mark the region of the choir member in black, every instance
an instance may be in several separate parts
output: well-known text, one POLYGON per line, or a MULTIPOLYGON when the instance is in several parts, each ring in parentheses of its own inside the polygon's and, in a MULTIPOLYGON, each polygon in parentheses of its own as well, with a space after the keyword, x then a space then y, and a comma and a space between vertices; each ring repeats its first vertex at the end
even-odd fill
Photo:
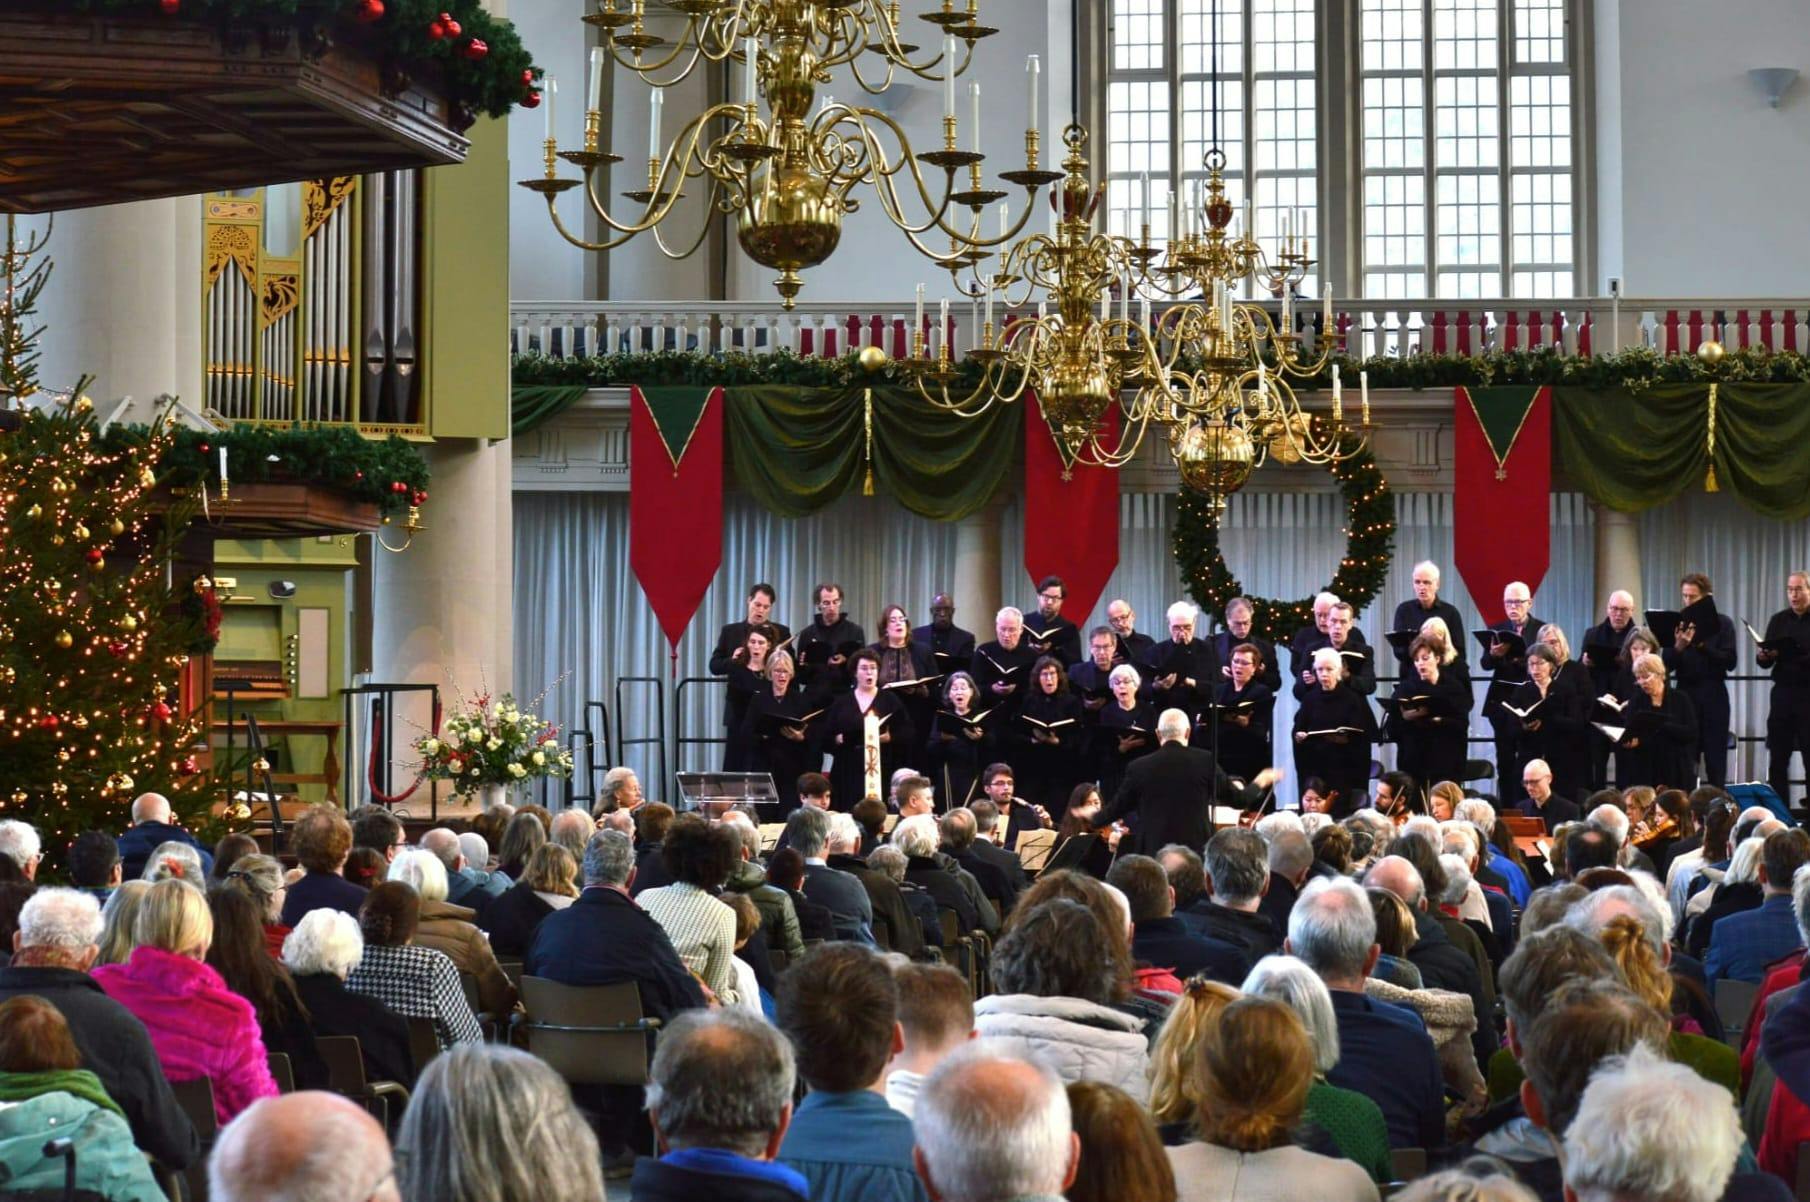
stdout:
POLYGON ((1650 654, 1642 656, 1632 665, 1638 692, 1621 717, 1626 732, 1616 746, 1617 786, 1623 789, 1645 784, 1656 789, 1670 788, 1689 789, 1695 786, 1697 719, 1688 698, 1680 691, 1668 687, 1665 665, 1659 656, 1650 654))
POLYGON ((1326 622, 1333 606, 1339 603, 1339 597, 1329 592, 1321 592, 1315 596, 1312 607, 1313 623, 1300 629, 1292 636, 1290 644, 1290 676, 1292 680, 1299 681, 1312 674, 1312 654, 1327 643, 1326 622))
MULTIPOLYGON (((1218 720, 1218 761, 1228 775, 1249 781, 1272 761, 1272 722, 1275 697, 1273 691, 1262 682, 1260 673, 1261 651, 1254 643, 1241 643, 1231 649, 1228 666, 1230 677, 1218 686, 1215 699, 1219 708, 1201 716, 1203 721, 1218 720)), ((1195 739, 1195 746, 1209 746, 1203 739, 1195 739)))
MULTIPOLYGON (((789 627, 771 620, 771 613, 776 597, 773 585, 763 582, 752 585, 746 597, 746 620, 723 625, 708 663, 709 672, 715 676, 732 676, 731 669, 736 663, 745 662, 747 638, 749 631, 758 628, 766 631, 771 647, 778 647, 791 637, 789 627)), ((735 710, 735 698, 726 696, 723 721, 729 739, 734 742, 739 716, 735 710)), ((726 748, 725 770, 737 770, 728 765, 726 748)))
POLYGON ((1153 751, 1156 747, 1155 726, 1157 710, 1142 694, 1140 677, 1137 668, 1121 663, 1113 669, 1110 678, 1112 697, 1100 714, 1095 741, 1095 769, 1099 778, 1103 795, 1109 798, 1115 794, 1129 764, 1153 751))
POLYGON ((1156 641, 1150 636, 1135 630, 1135 612, 1128 602, 1122 599, 1113 599, 1107 606, 1107 623, 1113 632, 1118 644, 1115 660, 1136 666, 1148 663, 1148 654, 1156 641))
POLYGON ((1058 820, 1066 807, 1069 792, 1083 775, 1082 753, 1086 735, 1080 701, 1069 688, 1065 670, 1057 656, 1041 656, 1033 667, 1031 689, 1011 727, 1011 758, 1020 795, 1058 820))
POLYGON ((1401 770, 1422 783, 1461 779, 1467 752, 1468 716, 1472 706, 1472 692, 1467 677, 1453 665, 1441 664, 1442 647, 1423 635, 1410 646, 1410 660, 1416 679, 1396 685, 1388 732, 1398 745, 1397 762, 1401 770))
MULTIPOLYGON (((1605 620, 1585 630, 1580 658, 1591 679, 1591 696, 1613 694, 1622 665, 1620 659, 1622 648, 1628 636, 1634 629, 1634 599, 1626 590, 1614 590, 1607 599, 1605 620)), ((1594 738, 1590 741, 1588 787, 1593 791, 1604 787, 1609 779, 1607 768, 1611 748, 1605 740, 1594 738)))
MULTIPOLYGON (((1341 601, 1331 605, 1325 620, 1326 641, 1322 646, 1340 655, 1345 671, 1345 686, 1363 696, 1371 696, 1377 691, 1374 652, 1353 628, 1354 612, 1349 604, 1341 601)), ((1298 701, 1317 689, 1317 679, 1311 670, 1293 684, 1293 693, 1298 701)))
POLYGON ((1205 708, 1221 675, 1211 645, 1195 636, 1199 610, 1189 602, 1176 602, 1167 610, 1170 638, 1153 646, 1145 663, 1139 666, 1148 686, 1151 702, 1157 710, 1176 708, 1192 715, 1205 708))
POLYGON ((821 728, 824 749, 834 758, 831 775, 833 804, 845 812, 867 796, 881 796, 893 773, 903 765, 914 738, 909 716, 899 697, 878 687, 879 658, 873 651, 863 648, 850 657, 855 683, 852 691, 838 695, 829 703, 821 728), (871 713, 882 722, 877 731, 878 787, 869 787, 865 718, 871 713))
POLYGON ((1117 641, 1109 627, 1099 626, 1089 632, 1088 659, 1068 670, 1070 686, 1082 703, 1083 712, 1089 726, 1096 725, 1101 712, 1111 700, 1110 676, 1116 664, 1117 641))
POLYGON ((1077 625, 1060 615, 1066 596, 1066 585, 1060 577, 1051 575, 1040 580, 1038 611, 1036 615, 1025 619, 1025 639, 1039 655, 1054 655, 1066 668, 1080 662, 1082 658, 1080 634, 1077 625))
MULTIPOLYGON (((1517 802, 1524 794, 1515 753, 1520 731, 1519 719, 1501 709, 1500 703, 1527 679, 1524 646, 1518 654, 1512 645, 1497 639, 1486 645, 1480 657, 1480 669, 1491 672, 1491 682, 1485 697, 1484 715, 1492 727, 1501 799, 1517 802)), ((1514 581, 1505 587, 1503 601, 1506 620, 1490 625, 1489 630, 1515 634, 1529 647, 1536 642, 1543 622, 1531 615, 1531 592, 1524 582, 1514 581)))
POLYGON ((925 764, 923 741, 927 736, 940 680, 929 679, 943 674, 935 668, 931 654, 921 645, 912 641, 909 620, 902 606, 891 604, 882 609, 879 623, 880 639, 869 648, 879 657, 879 683, 882 689, 897 695, 907 709, 917 741, 905 757, 904 763, 925 764), (923 685, 907 683, 924 679, 923 685))
MULTIPOLYGON (((1455 606, 1438 598, 1441 576, 1439 567, 1430 561, 1424 561, 1414 566, 1412 577, 1414 597, 1399 604, 1394 613, 1390 631, 1424 633, 1425 621, 1439 617, 1449 634, 1464 630, 1461 616, 1455 606)), ((1401 670, 1401 678, 1404 682, 1415 678, 1411 649, 1413 639, 1404 641, 1392 640, 1392 650, 1401 670)), ((1460 644, 1453 647, 1468 679, 1468 668, 1464 647, 1460 644)))
POLYGON ((933 596, 930 606, 931 623, 912 630, 912 641, 924 647, 931 655, 937 673, 944 675, 957 671, 971 672, 975 646, 975 635, 954 625, 956 606, 948 593, 938 593, 933 596))
POLYGON ((769 654, 766 665, 766 686, 754 695, 744 719, 743 736, 749 751, 748 771, 767 772, 773 777, 783 817, 800 805, 797 787, 798 778, 821 762, 820 754, 813 759, 810 716, 819 708, 810 704, 803 688, 797 685, 793 657, 781 649, 769 654))
POLYGON ((1102 795, 1098 787, 1086 782, 1077 785, 1070 795, 1068 806, 1057 828, 1057 848, 1070 838, 1092 836, 1094 840, 1075 870, 1103 881, 1111 867, 1118 844, 1126 829, 1120 824, 1095 832, 1093 820, 1103 807, 1102 795))
POLYGON ((1015 850, 1018 838, 1026 831, 1052 828, 1053 824, 1047 812, 1041 807, 1016 795, 1013 768, 1007 763, 997 762, 986 767, 982 773, 982 789, 998 811, 999 817, 993 829, 993 837, 996 844, 1008 850, 1015 850))
POLYGON ((1260 659, 1256 680, 1274 694, 1281 690, 1281 675, 1274 644, 1252 633, 1254 608, 1248 598, 1240 596, 1231 599, 1225 606, 1226 629, 1216 632, 1211 641, 1217 661, 1221 664, 1222 677, 1230 677, 1232 652, 1241 644, 1248 644, 1257 649, 1260 659))
MULTIPOLYGON (((1727 747, 1730 730, 1730 704, 1726 675, 1736 667, 1736 639, 1733 621, 1729 616, 1715 611, 1713 624, 1705 621, 1706 628, 1700 630, 1698 622, 1680 622, 1670 646, 1662 648, 1662 658, 1675 677, 1678 689, 1690 700, 1696 712, 1699 725, 1698 745, 1707 782, 1720 788, 1727 784, 1727 747)), ((1685 575, 1681 582, 1682 607, 1688 610, 1712 597, 1710 578, 1700 572, 1685 575)), ((1713 600, 1702 606, 1706 612, 1715 610, 1713 600)))
POLYGON ((1517 745, 1517 772, 1533 759, 1545 760, 1552 774, 1551 791, 1572 802, 1584 793, 1588 769, 1588 748, 1592 742, 1599 741, 1588 720, 1597 703, 1589 694, 1587 673, 1578 665, 1565 663, 1553 644, 1544 640, 1529 650, 1527 664, 1529 680, 1503 701, 1521 727, 1517 745), (1525 717, 1513 711, 1526 711, 1525 717))
POLYGON ((981 692, 981 708, 1002 707, 1002 718, 1016 714, 1030 688, 1029 670, 1039 656, 1024 637, 1022 612, 1013 607, 1005 607, 995 617, 995 640, 979 645, 975 652, 972 675, 981 692))
POLYGON ((867 643, 863 629, 843 613, 844 592, 838 583, 826 582, 817 585, 813 593, 817 610, 812 620, 796 637, 795 649, 800 681, 823 700, 847 688, 851 681, 850 655, 867 643))
MULTIPOLYGON (((1470 688, 1470 676, 1467 665, 1460 652, 1461 641, 1453 636, 1453 631, 1442 617, 1427 618, 1413 639, 1408 640, 1407 647, 1410 652, 1414 642, 1423 638, 1432 643, 1436 652, 1442 675, 1453 675, 1463 680, 1466 688, 1470 688)), ((1408 660, 1402 667, 1400 683, 1411 684, 1419 679, 1410 655, 1408 660)))
POLYGON ((749 631, 741 655, 732 658, 727 670, 726 737, 723 770, 727 772, 750 771, 750 746, 747 740, 744 721, 753 699, 765 686, 767 661, 771 650, 771 643, 766 628, 756 627, 749 631))
POLYGON ((1293 725, 1297 780, 1319 777, 1335 795, 1331 812, 1337 821, 1352 814, 1367 799, 1372 746, 1378 732, 1369 700, 1345 684, 1340 655, 1329 647, 1315 651, 1312 662, 1318 688, 1301 700, 1293 725))
POLYGON ((1788 607, 1769 618, 1763 638, 1774 647, 1761 646, 1755 653, 1759 667, 1770 670, 1773 683, 1768 713, 1766 742, 1769 752, 1769 783, 1778 796, 1789 805, 1789 764, 1793 750, 1801 752, 1810 765, 1810 576, 1803 572, 1792 572, 1787 581, 1788 607))
MULTIPOLYGON (((1625 706, 1640 693, 1635 680, 1634 665, 1645 655, 1659 656, 1661 649, 1659 640, 1647 626, 1635 626, 1625 640, 1619 660, 1619 667, 1609 694, 1625 706)), ((1616 725, 1622 725, 1621 718, 1612 716, 1604 720, 1616 725)), ((1606 707, 1612 714, 1625 712, 1606 707)))
POLYGON ((995 709, 984 705, 972 676, 963 670, 948 675, 943 691, 941 707, 931 722, 927 758, 933 782, 946 808, 965 806, 980 794, 979 780, 981 769, 995 758, 995 709))

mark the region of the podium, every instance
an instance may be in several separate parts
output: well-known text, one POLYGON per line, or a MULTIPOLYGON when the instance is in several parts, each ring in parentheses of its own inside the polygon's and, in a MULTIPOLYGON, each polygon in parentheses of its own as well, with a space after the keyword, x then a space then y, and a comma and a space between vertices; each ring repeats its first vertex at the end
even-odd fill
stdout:
POLYGON ((730 809, 746 807, 755 815, 774 812, 779 802, 777 791, 770 773, 694 772, 679 772, 676 777, 679 794, 678 810, 682 812, 699 812, 714 820, 730 809))

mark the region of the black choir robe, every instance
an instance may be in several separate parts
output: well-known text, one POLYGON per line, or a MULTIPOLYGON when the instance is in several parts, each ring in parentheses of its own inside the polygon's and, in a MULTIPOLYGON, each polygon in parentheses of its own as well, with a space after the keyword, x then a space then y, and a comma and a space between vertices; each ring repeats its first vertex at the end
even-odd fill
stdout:
POLYGON ((931 656, 937 674, 947 675, 956 671, 971 671, 976 642, 973 633, 954 626, 942 630, 932 624, 913 628, 911 635, 912 641, 925 649, 931 656))
POLYGON ((1065 689, 1051 695, 1034 686, 1008 727, 1009 760, 1014 770, 1015 794, 1045 809, 1053 821, 1059 821, 1066 809, 1069 793, 1083 776, 1082 751, 1086 736, 1079 699, 1065 689), (1051 732, 1058 740, 1054 745, 1035 740, 1039 729, 1031 724, 1030 719, 1051 723, 1066 721, 1070 724, 1051 732))
POLYGON ((887 647, 882 641, 867 648, 880 658, 877 681, 883 690, 894 693, 904 705, 910 717, 914 734, 914 744, 905 761, 915 766, 924 764, 925 743, 931 719, 944 682, 940 680, 927 685, 899 688, 888 687, 896 682, 940 675, 932 655, 919 644, 909 642, 902 648, 887 647))
MULTIPOLYGON (((836 810, 847 811, 864 798, 863 722, 866 712, 853 692, 837 695, 830 703, 821 723, 822 749, 832 756, 832 805, 836 810)), ((909 761, 914 736, 909 715, 900 698, 882 689, 877 694, 870 708, 888 721, 881 732, 891 734, 891 739, 881 743, 881 797, 883 801, 892 773, 909 761)))
POLYGON ((832 666, 826 661, 838 654, 853 654, 848 648, 858 649, 868 644, 862 628, 845 614, 834 624, 825 624, 819 614, 796 636, 794 656, 799 678, 808 688, 826 698, 850 687, 853 680, 848 662, 832 666))
POLYGON ((1089 725, 1095 724, 1101 711, 1115 703, 1110 688, 1110 674, 1116 664, 1102 671, 1091 659, 1074 667, 1068 674, 1069 688, 1082 701, 1084 714, 1088 717, 1089 725))
POLYGON ((979 645, 975 651, 972 672, 979 694, 975 702, 976 708, 985 709, 995 706, 1004 706, 1008 714, 1015 714, 1034 685, 1030 669, 1040 655, 1030 645, 1027 639, 1021 636, 1014 648, 1007 650, 996 640, 979 645), (993 686, 998 683, 1010 683, 1016 687, 1003 695, 994 691, 993 686))
POLYGON ((821 721, 821 717, 806 725, 806 737, 802 742, 784 738, 770 718, 800 718, 818 708, 811 704, 805 690, 794 680, 783 697, 774 696, 770 682, 753 695, 743 720, 742 739, 748 750, 747 771, 771 773, 780 800, 781 814, 788 814, 800 804, 797 789, 798 778, 821 763, 821 755, 814 750, 816 742, 812 728, 821 721))
POLYGON ((1250 810, 1262 802, 1265 790, 1250 786, 1236 788, 1207 751, 1173 740, 1130 767, 1117 797, 1103 807, 1093 821, 1097 831, 1123 819, 1132 829, 1120 843, 1120 854, 1140 853, 1154 857, 1163 846, 1176 842, 1200 852, 1213 832, 1209 807, 1219 801, 1250 810))
MULTIPOLYGON (((1485 697, 1485 716, 1496 730, 1499 741, 1506 739, 1511 745, 1518 731, 1518 720, 1500 710, 1500 702, 1528 679, 1525 656, 1505 656, 1493 659, 1481 654, 1479 660, 1480 671, 1487 670, 1491 675, 1491 682, 1485 697)), ((1509 621, 1492 624, 1488 629, 1518 634, 1528 647, 1535 645, 1546 622, 1530 615, 1527 621, 1518 629, 1509 621)))
POLYGON ((1390 714, 1388 732, 1398 745, 1398 767, 1411 776, 1423 791, 1444 780, 1461 781, 1467 756, 1468 718, 1474 700, 1467 675, 1442 668, 1437 681, 1427 682, 1418 678, 1398 684, 1393 697, 1399 702, 1422 697, 1429 699, 1424 707, 1406 706, 1408 714, 1424 709, 1426 716, 1415 719, 1390 714))
MULTIPOLYGON (((1247 781, 1273 761, 1272 725, 1275 696, 1268 686, 1254 677, 1242 690, 1231 680, 1223 680, 1217 688, 1215 700, 1221 708, 1200 714, 1200 725, 1213 720, 1217 723, 1218 761, 1227 774, 1247 781), (1248 725, 1239 725, 1228 708, 1247 703, 1251 703, 1248 725)), ((1210 731, 1194 736, 1193 745, 1210 748, 1210 731)))
POLYGON ((768 685, 764 677, 738 662, 731 662, 727 668, 726 699, 726 741, 722 763, 724 772, 751 771, 749 745, 744 727, 752 699, 768 685))
MULTIPOLYGON (((1343 686, 1365 697, 1375 694, 1377 687, 1375 657, 1374 649, 1361 641, 1353 631, 1343 647, 1334 648, 1329 639, 1314 650, 1333 649, 1340 653, 1347 676, 1343 686)), ((1291 689, 1297 701, 1302 700, 1312 692, 1320 690, 1318 680, 1309 685, 1297 676, 1291 689)), ((1303 664, 1303 671, 1312 670, 1311 655, 1303 664)))
POLYGON ((1140 667, 1147 662, 1150 651, 1155 645, 1155 640, 1150 636, 1134 630, 1128 635, 1114 635, 1116 646, 1115 663, 1127 663, 1140 667))
MULTIPOLYGON (((1568 801, 1576 801, 1587 792, 1590 742, 1597 736, 1589 724, 1593 711, 1597 710, 1588 670, 1573 660, 1560 667, 1548 688, 1544 703, 1527 719, 1506 713, 1517 724, 1515 771, 1518 775, 1529 759, 1544 759, 1553 773, 1552 792, 1568 801), (1538 720, 1539 730, 1527 730, 1528 722, 1538 720)), ((1521 709, 1529 709, 1541 696, 1537 685, 1531 679, 1510 694, 1504 701, 1521 709)))
POLYGON ((1256 647, 1262 656, 1262 661, 1254 678, 1254 682, 1263 684, 1272 694, 1280 692, 1282 686, 1281 669, 1274 644, 1252 633, 1244 638, 1238 638, 1225 629, 1214 634, 1211 641, 1217 660, 1222 669, 1222 684, 1224 677, 1224 669, 1230 666, 1233 649, 1240 645, 1248 643, 1256 647))
POLYGON ((952 708, 938 709, 930 724, 926 759, 941 811, 964 806, 982 795, 979 780, 981 771, 998 759, 997 730, 1002 720, 1003 709, 985 704, 978 697, 970 706, 970 715, 980 714, 979 723, 965 723, 951 716, 952 708), (978 736, 968 734, 970 730, 978 732, 978 736))
MULTIPOLYGON (((1436 598, 1432 607, 1423 607, 1417 598, 1411 597, 1398 605, 1393 615, 1390 631, 1410 631, 1417 634, 1425 622, 1435 617, 1442 619, 1446 625, 1449 639, 1457 654, 1457 663, 1464 666, 1468 676, 1466 631, 1459 611, 1450 603, 1436 598)), ((1404 673, 1402 680, 1418 679, 1413 673, 1413 666, 1405 648, 1399 651, 1391 647, 1392 652, 1404 673)), ((1450 665, 1442 666, 1441 675, 1448 669, 1450 665)))
POLYGON ((1153 645, 1145 664, 1139 666, 1149 688, 1152 703, 1158 709, 1177 708, 1189 714, 1195 713, 1206 705, 1221 677, 1219 662, 1210 643, 1195 637, 1184 645, 1168 639, 1153 645), (1177 677, 1175 685, 1168 689, 1160 688, 1158 680, 1171 674, 1177 677))
POLYGON ((1158 713, 1152 703, 1135 696, 1132 709, 1125 710, 1114 697, 1101 712, 1094 740, 1094 762, 1103 802, 1110 802, 1116 794, 1130 765, 1155 750, 1157 743, 1155 729, 1158 713), (1121 751, 1120 740, 1135 740, 1135 745, 1121 751))
POLYGON ((1593 697, 1614 691, 1623 667, 1621 660, 1622 649, 1627 636, 1637 627, 1631 618, 1619 631, 1606 619, 1586 631, 1577 653, 1590 677, 1593 697))
POLYGON ((1697 751, 1697 716, 1687 696, 1678 688, 1668 686, 1657 709, 1643 691, 1638 691, 1615 725, 1626 726, 1626 733, 1616 747, 1617 787, 1625 789, 1640 785, 1656 788, 1676 788, 1689 791, 1695 787, 1697 751), (1627 746, 1630 739, 1639 741, 1637 747, 1627 746))
POLYGON ((1355 727, 1359 733, 1346 735, 1343 744, 1328 736, 1315 736, 1293 743, 1297 781, 1317 775, 1338 795, 1331 812, 1336 819, 1342 819, 1361 807, 1368 798, 1372 747, 1378 732, 1372 708, 1367 699, 1342 683, 1331 690, 1317 689, 1302 699, 1294 720, 1293 734, 1346 727, 1355 727))
POLYGON ((1731 717, 1727 678, 1737 663, 1737 644, 1733 621, 1727 614, 1717 614, 1717 628, 1713 631, 1698 631, 1682 651, 1672 646, 1663 647, 1661 654, 1679 689, 1691 702, 1699 720, 1699 751, 1704 753, 1706 767, 1716 766, 1709 775, 1726 775, 1726 749, 1731 717), (1712 758, 1712 748, 1722 753, 1712 758))
POLYGON ((1330 641, 1328 635, 1315 624, 1310 624, 1297 630, 1289 641, 1289 675, 1292 682, 1301 682, 1303 672, 1311 671, 1311 658, 1313 652, 1330 641))
MULTIPOLYGON (((731 676, 731 668, 737 663, 734 652, 746 645, 747 636, 756 627, 744 620, 723 625, 708 662, 708 670, 712 676, 731 676)), ((741 714, 733 694, 725 697, 723 723, 730 737, 734 737, 741 714)), ((791 637, 790 629, 782 623, 770 622, 761 625, 768 634, 772 650, 791 637)))
POLYGON ((1060 616, 1045 621, 1038 612, 1025 614, 1022 641, 1030 643, 1038 655, 1049 654, 1059 658, 1066 668, 1077 664, 1084 658, 1079 629, 1073 622, 1060 616))

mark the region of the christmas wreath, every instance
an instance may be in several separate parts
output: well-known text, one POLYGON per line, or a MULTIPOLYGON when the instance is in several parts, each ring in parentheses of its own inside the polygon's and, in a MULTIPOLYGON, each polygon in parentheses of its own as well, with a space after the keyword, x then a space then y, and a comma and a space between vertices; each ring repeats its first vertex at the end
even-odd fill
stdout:
MULTIPOLYGON (((1219 541, 1219 529, 1208 497, 1185 487, 1179 494, 1178 512, 1172 535, 1172 549, 1188 589, 1197 602, 1223 624, 1225 605, 1235 596, 1246 595, 1254 607, 1253 632, 1275 643, 1284 643, 1312 620, 1312 595, 1292 602, 1248 595, 1227 566, 1219 541)), ((1361 612, 1375 597, 1385 580, 1392 553, 1395 527, 1392 499, 1387 484, 1368 447, 1328 467, 1347 505, 1347 549, 1333 578, 1325 588, 1361 612)), ((1346 445, 1357 442, 1353 434, 1346 445)))

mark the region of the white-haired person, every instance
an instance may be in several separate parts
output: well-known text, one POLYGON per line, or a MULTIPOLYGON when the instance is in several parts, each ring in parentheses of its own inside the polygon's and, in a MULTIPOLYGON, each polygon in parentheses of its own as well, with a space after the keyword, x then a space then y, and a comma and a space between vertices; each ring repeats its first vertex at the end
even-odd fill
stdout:
POLYGON ((1222 678, 1212 645, 1197 636, 1199 609, 1190 603, 1179 601, 1169 606, 1166 616, 1170 637, 1152 647, 1143 666, 1145 679, 1153 705, 1158 709, 1179 708, 1190 714, 1197 712, 1211 702, 1214 689, 1222 678))
MULTIPOLYGON (((1462 617, 1454 605, 1438 598, 1442 579, 1440 568, 1431 561, 1422 561, 1412 566, 1411 581, 1414 596, 1399 603, 1393 614, 1390 629, 1392 633, 1403 632, 1414 634, 1424 633, 1427 621, 1438 620, 1447 629, 1447 643, 1453 643, 1449 632, 1465 630, 1462 617)), ((1412 661, 1406 653, 1406 642, 1392 647, 1405 676, 1412 670, 1412 661)), ((1455 647, 1456 659, 1463 660, 1462 647, 1455 647)))
POLYGON ((1300 628, 1292 635, 1289 646, 1290 654, 1289 676, 1291 683, 1304 681, 1304 673, 1312 673, 1311 658, 1314 652, 1328 643, 1327 620, 1334 607, 1340 603, 1340 598, 1331 592, 1322 591, 1313 598, 1311 623, 1300 628))
POLYGON ((347 990, 345 981, 364 955, 364 941, 357 920, 341 911, 324 908, 309 912, 285 940, 281 957, 309 1014, 310 1024, 317 1037, 350 1036, 358 1038, 368 1079, 412 1084, 415 1074, 406 1019, 374 995, 347 990))
POLYGON ((1636 690, 1618 724, 1626 727, 1626 732, 1616 744, 1616 783, 1621 789, 1642 784, 1656 788, 1686 788, 1696 783, 1698 726, 1695 708, 1683 691, 1668 687, 1666 665, 1658 654, 1642 655, 1631 664, 1636 690))
POLYGON ((473 923, 476 911, 447 902, 448 879, 442 861, 433 852, 422 849, 407 849, 399 853, 389 866, 388 879, 412 885, 420 899, 420 914, 415 944, 445 953, 460 973, 470 975, 475 981, 480 1008, 495 1016, 505 1016, 514 1008, 517 991, 500 966, 485 934, 473 923))
POLYGON ((1416 1179, 1392 1195, 1392 1202, 1540 1202, 1539 1195, 1518 1181, 1511 1170, 1501 1162, 1486 1156, 1472 1156, 1460 1165, 1416 1179))
POLYGON ((976 647, 972 665, 972 674, 980 695, 974 704, 983 711, 1004 705, 1006 714, 1015 713, 1030 688, 1029 673, 1038 656, 1036 649, 1024 636, 1024 621, 1022 611, 1008 605, 997 612, 994 626, 995 638, 976 647))
POLYGON ((329 1199, 360 1199, 366 1202, 400 1202, 393 1156, 384 1128, 356 1102, 332 1093, 302 1091, 254 1103, 220 1133, 208 1162, 208 1197, 215 1202, 325 1202, 329 1199))
MULTIPOLYGON (((1506 828, 1499 823, 1495 807, 1481 797, 1467 797, 1456 805, 1454 812, 1457 819, 1470 823, 1481 833, 1484 844, 1484 863, 1489 871, 1500 877, 1504 888, 1517 908, 1524 907, 1532 893, 1532 883, 1506 828)), ((1491 883, 1484 877, 1485 884, 1491 883)))
POLYGON ((1340 653, 1327 646, 1314 651, 1311 660, 1315 686, 1301 698, 1292 726, 1296 779, 1317 777, 1324 781, 1334 797, 1329 812, 1339 820, 1358 810, 1368 797, 1372 748, 1378 732, 1370 700, 1349 686, 1340 653))
POLYGON ((1143 679, 1139 669, 1128 663, 1122 663, 1112 668, 1108 676, 1109 699, 1098 714, 1095 765, 1098 771, 1102 798, 1116 795, 1129 765, 1155 750, 1157 745, 1154 731, 1158 710, 1143 689, 1143 679))
POLYGON ((1159 750, 1130 766, 1118 794, 1093 820, 1096 828, 1106 828, 1134 814, 1138 823, 1129 840, 1121 843, 1121 852, 1157 855, 1166 844, 1202 847, 1211 831, 1208 805, 1216 801, 1254 810, 1281 774, 1276 768, 1265 768, 1242 787, 1227 777, 1210 752, 1189 746, 1192 724, 1186 712, 1171 707, 1160 714, 1156 726, 1159 750))
POLYGON ((1714 880, 1690 899, 1685 908, 1682 943, 1686 952, 1699 961, 1705 957, 1715 927, 1725 916, 1758 908, 1764 901, 1764 890, 1759 878, 1760 859, 1765 840, 1756 834, 1744 840, 1736 848, 1719 880, 1714 880))
POLYGON ((593 810, 593 817, 600 820, 604 814, 618 810, 633 811, 643 803, 644 796, 639 779, 634 770, 625 766, 618 766, 607 770, 599 789, 599 799, 593 810))
POLYGON ((940 830, 938 820, 932 815, 924 814, 910 817, 897 824, 890 837, 891 844, 906 856, 905 882, 927 890, 939 910, 948 910, 956 916, 958 927, 964 934, 982 926, 980 912, 960 881, 936 858, 940 847, 940 830))
POLYGON ((915 1164, 931 1202, 1013 1202, 1059 1198, 1074 1181, 1079 1168, 1080 1140, 1073 1130, 1070 1106, 1063 1081, 1042 1062, 1021 1057, 985 1039, 969 1044, 943 1060, 922 1085, 914 1108, 915 1164))
POLYGON ((201 851, 187 843, 168 841, 155 848, 146 861, 140 878, 152 884, 173 878, 204 892, 207 887, 206 870, 201 859, 201 851))

